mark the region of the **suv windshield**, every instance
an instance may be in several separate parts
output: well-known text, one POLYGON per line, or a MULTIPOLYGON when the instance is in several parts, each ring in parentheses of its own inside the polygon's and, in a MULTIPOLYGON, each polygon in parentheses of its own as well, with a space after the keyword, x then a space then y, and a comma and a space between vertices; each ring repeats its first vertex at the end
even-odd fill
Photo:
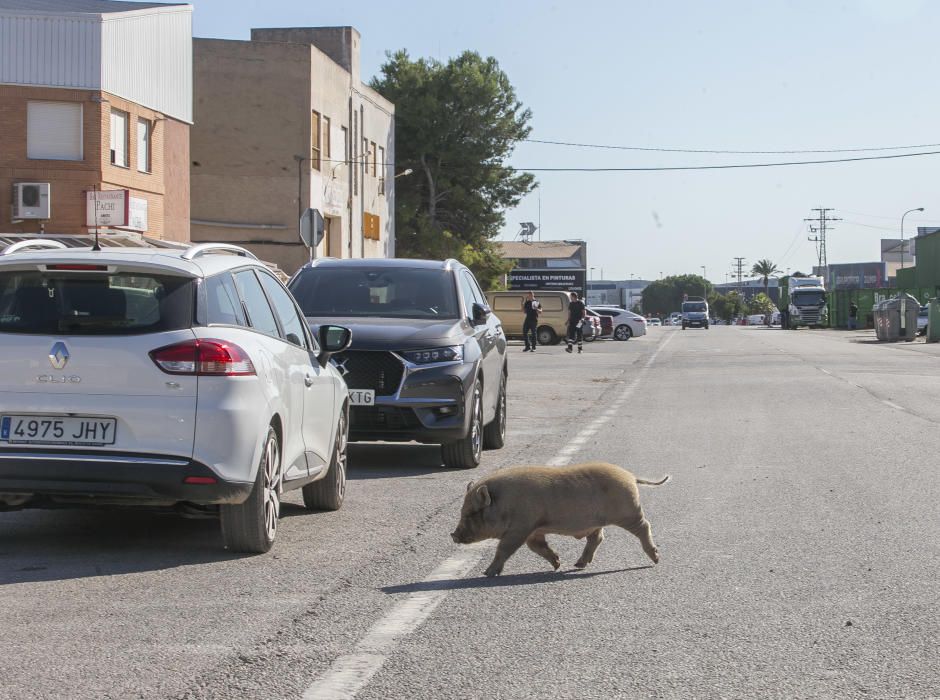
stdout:
POLYGON ((308 268, 290 282, 290 288, 306 317, 350 317, 443 318, 454 319, 458 317, 457 295, 452 274, 444 270, 412 268, 327 268, 308 268))
POLYGON ((705 302, 687 302, 689 303, 684 303, 682 308, 684 312, 705 312, 707 309, 705 302))
POLYGON ((30 271, 0 272, 0 333, 92 335, 99 334, 114 335, 169 331, 192 326, 193 286, 190 278, 127 272, 112 274, 83 274, 30 271))

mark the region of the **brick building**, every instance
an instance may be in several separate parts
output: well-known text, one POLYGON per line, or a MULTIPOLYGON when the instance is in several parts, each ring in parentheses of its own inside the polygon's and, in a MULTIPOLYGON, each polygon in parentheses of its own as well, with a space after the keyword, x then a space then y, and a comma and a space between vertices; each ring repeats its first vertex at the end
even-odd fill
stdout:
POLYGON ((291 273, 307 261, 309 253, 299 240, 299 214, 308 207, 319 210, 325 218, 325 236, 315 255, 345 258, 394 257, 394 106, 360 80, 360 34, 351 27, 252 29, 251 40, 194 39, 195 122, 192 133, 192 240, 221 241, 242 245, 291 273))
POLYGON ((131 217, 121 229, 167 240, 189 241, 189 134, 192 117, 192 49, 190 5, 90 0, 0 0, 0 145, 0 232, 21 233, 83 234, 89 232, 87 192, 97 190, 127 190, 131 217), (49 209, 17 207, 47 190, 49 209), (32 188, 24 195, 19 183, 40 183, 44 189, 32 188))

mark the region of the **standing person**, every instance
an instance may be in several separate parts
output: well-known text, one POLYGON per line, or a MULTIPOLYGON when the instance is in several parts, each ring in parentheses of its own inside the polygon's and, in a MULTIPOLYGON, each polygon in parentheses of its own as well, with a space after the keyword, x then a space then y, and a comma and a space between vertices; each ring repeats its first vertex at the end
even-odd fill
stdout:
POLYGON ((849 320, 848 322, 850 331, 857 329, 857 324, 858 308, 857 304, 853 301, 850 305, 849 312, 849 320))
POLYGON ((577 339, 579 355, 583 350, 583 336, 582 327, 586 314, 585 304, 581 301, 577 292, 570 292, 569 312, 567 326, 567 343, 566 352, 570 353, 573 352, 573 344, 577 339))
POLYGON ((540 303, 535 299, 534 292, 531 291, 526 294, 522 307, 525 314, 525 319, 523 325, 523 333, 525 345, 524 352, 535 351, 537 344, 537 334, 538 318, 541 313, 540 303))

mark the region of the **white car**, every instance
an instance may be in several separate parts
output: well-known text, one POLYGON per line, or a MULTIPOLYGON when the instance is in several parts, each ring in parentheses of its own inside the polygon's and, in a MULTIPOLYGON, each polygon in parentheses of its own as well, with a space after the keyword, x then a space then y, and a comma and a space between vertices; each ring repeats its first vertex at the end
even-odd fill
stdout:
POLYGON ((661 324, 661 320, 658 318, 652 318, 648 320, 648 326, 653 327, 659 327, 663 324, 661 324))
POLYGON ((186 249, 68 249, 58 240, 15 243, 0 254, 0 510, 77 505, 166 507, 219 513, 224 544, 233 551, 265 552, 274 544, 282 492, 302 487, 305 504, 312 509, 338 509, 345 496, 348 395, 345 383, 328 358, 349 346, 350 332, 341 326, 324 326, 314 338, 287 288, 247 250, 224 244, 199 244, 186 249))
POLYGON ((607 316, 611 318, 613 325, 613 337, 617 340, 624 341, 628 340, 632 337, 639 337, 647 334, 647 322, 644 317, 629 311, 617 307, 603 306, 592 306, 590 308, 599 314, 607 316))

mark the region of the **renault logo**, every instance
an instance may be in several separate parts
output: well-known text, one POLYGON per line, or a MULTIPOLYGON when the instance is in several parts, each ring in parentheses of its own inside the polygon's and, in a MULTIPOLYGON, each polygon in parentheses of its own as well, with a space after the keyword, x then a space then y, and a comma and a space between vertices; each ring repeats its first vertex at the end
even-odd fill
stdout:
POLYGON ((59 341, 54 344, 51 349, 49 355, 49 360, 52 367, 59 370, 64 369, 70 357, 68 350, 64 342, 59 341))

